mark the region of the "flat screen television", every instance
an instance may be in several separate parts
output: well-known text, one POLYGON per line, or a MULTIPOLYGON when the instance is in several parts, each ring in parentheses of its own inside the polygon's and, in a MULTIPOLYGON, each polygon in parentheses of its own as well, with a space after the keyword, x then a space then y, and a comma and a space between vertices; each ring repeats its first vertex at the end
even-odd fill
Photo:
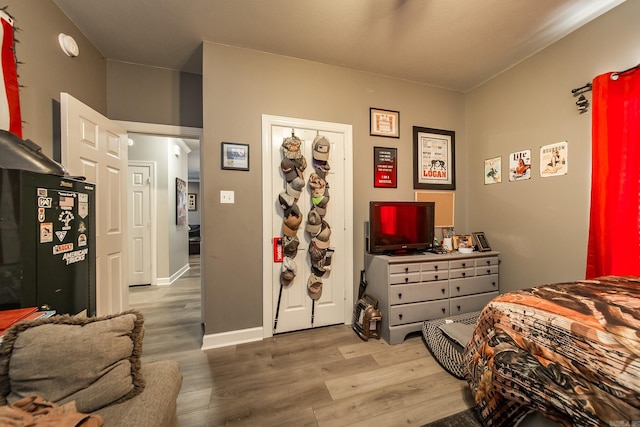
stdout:
POLYGON ((392 255, 430 251, 434 249, 435 225, 435 202, 370 201, 369 228, 369 252, 376 254, 388 254, 392 255))

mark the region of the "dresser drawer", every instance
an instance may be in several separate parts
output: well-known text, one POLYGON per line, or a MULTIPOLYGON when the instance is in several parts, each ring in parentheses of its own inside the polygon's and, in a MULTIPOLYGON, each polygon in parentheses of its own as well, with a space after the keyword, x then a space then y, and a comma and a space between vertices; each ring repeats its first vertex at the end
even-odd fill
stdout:
POLYGON ((450 299, 450 314, 451 316, 459 314, 473 312, 482 310, 489 302, 493 298, 498 295, 498 291, 482 294, 459 297, 450 299))
POLYGON ((420 263, 409 263, 405 264, 393 264, 389 265, 389 274, 396 274, 401 273, 406 274, 416 272, 420 272, 420 267, 421 267, 420 263))
POLYGON ((446 299, 442 300, 408 304, 391 306, 389 316, 389 325, 391 326, 422 321, 442 317, 448 315, 450 305, 449 300, 446 299))
POLYGON ((490 266, 476 267, 475 272, 476 276, 485 275, 498 274, 499 270, 499 269, 498 265, 492 265, 490 266))
POLYGON ((479 276, 463 279, 453 279, 449 281, 450 289, 450 296, 453 297, 495 291, 499 291, 498 274, 494 275, 489 275, 479 276))
POLYGON ((433 272, 446 271, 449 269, 448 262, 446 261, 442 261, 440 262, 430 262, 422 263, 421 266, 421 271, 424 272, 433 272))
POLYGON ((465 269, 467 268, 476 266, 474 259, 463 259, 459 260, 453 260, 449 262, 449 268, 450 270, 455 269, 465 269))
POLYGON ((469 267, 462 269, 450 270, 449 273, 449 278, 452 279, 464 278, 468 277, 472 277, 477 274, 476 273, 476 269, 473 267, 469 267))
POLYGON ((476 267, 489 266, 496 266, 500 263, 498 257, 494 256, 492 257, 479 258, 475 260, 475 265, 476 267))
POLYGON ((447 298, 449 297, 449 289, 448 282, 446 281, 423 283, 418 283, 402 285, 395 285, 390 288, 389 295, 389 305, 402 304, 447 298))
POLYGON ((401 284, 412 283, 416 283, 421 281, 421 272, 412 272, 414 273, 400 274, 389 274, 389 285, 401 284))
POLYGON ((424 272, 424 270, 421 274, 421 281, 425 282, 432 281, 445 280, 449 278, 449 271, 445 270, 441 270, 443 271, 430 271, 424 272))

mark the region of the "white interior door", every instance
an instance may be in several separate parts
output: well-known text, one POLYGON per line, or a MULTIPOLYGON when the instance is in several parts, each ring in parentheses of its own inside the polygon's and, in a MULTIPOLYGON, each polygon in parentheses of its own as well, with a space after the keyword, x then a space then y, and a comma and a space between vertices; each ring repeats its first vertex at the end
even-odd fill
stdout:
POLYGON ((151 263, 151 192, 151 165, 130 164, 128 169, 129 193, 128 207, 129 217, 129 280, 129 286, 152 284, 151 263))
POLYGON ((335 324, 350 323, 352 303, 352 227, 351 126, 340 124, 265 116, 263 120, 263 175, 264 188, 263 195, 265 240, 271 244, 263 250, 266 255, 263 265, 265 269, 265 312, 269 312, 269 318, 265 315, 264 326, 266 335, 335 324), (331 143, 329 162, 331 168, 326 180, 329 185, 330 200, 324 220, 331 226, 330 244, 335 251, 332 258, 331 269, 322 276, 322 294, 319 300, 311 300, 307 290, 307 281, 312 272, 308 248, 311 243, 311 237, 305 230, 307 215, 312 206, 311 193, 308 184, 309 177, 314 171, 312 160, 312 142, 318 134, 325 136, 331 143), (278 196, 287 186, 280 167, 282 156, 281 146, 284 139, 293 133, 302 140, 302 151, 308 165, 304 173, 305 187, 297 203, 303 215, 303 220, 297 234, 300 244, 296 255, 293 259, 297 267, 297 273, 292 283, 281 287, 280 278, 282 263, 273 261, 273 237, 283 236, 283 211, 278 202, 278 196), (276 313, 277 325, 274 331, 276 313))
POLYGON ((127 235, 126 197, 127 193, 127 135, 125 130, 120 126, 66 93, 61 93, 61 148, 62 162, 73 175, 84 176, 88 181, 96 184, 96 305, 97 316, 119 312, 128 308, 128 290, 127 281, 128 271, 126 239, 127 235))

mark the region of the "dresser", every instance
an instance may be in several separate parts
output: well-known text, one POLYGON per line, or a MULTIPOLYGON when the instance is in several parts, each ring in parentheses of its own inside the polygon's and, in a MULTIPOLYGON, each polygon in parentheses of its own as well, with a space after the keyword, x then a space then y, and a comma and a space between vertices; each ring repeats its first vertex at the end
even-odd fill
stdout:
POLYGON ((390 345, 401 343, 410 332, 421 331, 423 321, 433 319, 481 310, 499 292, 499 252, 492 251, 467 254, 428 254, 394 256, 365 254, 365 273, 368 284, 366 293, 378 299, 378 307, 382 314, 381 335, 390 345))

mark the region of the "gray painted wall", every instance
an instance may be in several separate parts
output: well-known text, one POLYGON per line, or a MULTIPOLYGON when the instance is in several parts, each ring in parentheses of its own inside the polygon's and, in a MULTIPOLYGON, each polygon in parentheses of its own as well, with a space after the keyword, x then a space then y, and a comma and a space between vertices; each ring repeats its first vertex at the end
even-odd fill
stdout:
POLYGON ((412 170, 412 125, 452 130, 456 132, 457 177, 460 181, 456 222, 463 231, 467 223, 466 190, 467 163, 464 94, 322 64, 209 43, 205 43, 203 51, 204 125, 204 140, 201 146, 203 161, 200 189, 203 201, 204 255, 205 333, 209 334, 262 326, 262 296, 261 115, 266 114, 349 124, 353 125, 354 252, 335 254, 352 259, 354 264, 353 290, 355 294, 364 256, 363 225, 368 218, 368 204, 370 200, 414 200, 412 170), (398 189, 373 189, 373 146, 395 147, 399 150, 398 189), (374 107, 400 111, 400 139, 369 136, 369 107, 374 107), (250 144, 250 172, 220 170, 220 141, 250 144), (221 190, 235 190, 235 204, 219 204, 221 190))
POLYGON ((202 75, 188 73, 109 60, 107 64, 108 114, 109 119, 138 122, 202 128, 202 75))
POLYGON ((107 114, 106 79, 106 61, 95 48, 57 7, 52 1, 32 0, 8 0, 2 4, 8 6, 7 11, 15 20, 15 26, 20 29, 16 36, 19 41, 16 45, 16 52, 19 63, 18 70, 20 88, 20 99, 23 124, 23 138, 30 139, 42 147, 45 154, 53 158, 54 141, 59 141, 59 108, 60 92, 66 92, 103 114, 107 114), (78 57, 72 58, 63 53, 58 44, 58 36, 60 32, 73 36, 78 44, 80 53, 78 57))
MULTIPOLYGON (((591 158, 591 113, 579 114, 570 90, 584 85, 598 75, 608 71, 624 70, 640 63, 640 26, 636 23, 640 12, 640 1, 634 0, 625 3, 467 95, 467 118, 469 149, 469 223, 473 231, 485 231, 491 246, 502 252, 501 289, 505 291, 552 282, 581 279, 585 276, 590 198, 591 158), (569 164, 567 176, 541 178, 539 171, 539 146, 568 140, 569 164), (532 149, 532 180, 508 182, 508 154, 525 149, 532 149), (503 183, 484 186, 483 181, 483 159, 502 156, 503 183)), ((590 91, 585 97, 592 99, 590 91)))

